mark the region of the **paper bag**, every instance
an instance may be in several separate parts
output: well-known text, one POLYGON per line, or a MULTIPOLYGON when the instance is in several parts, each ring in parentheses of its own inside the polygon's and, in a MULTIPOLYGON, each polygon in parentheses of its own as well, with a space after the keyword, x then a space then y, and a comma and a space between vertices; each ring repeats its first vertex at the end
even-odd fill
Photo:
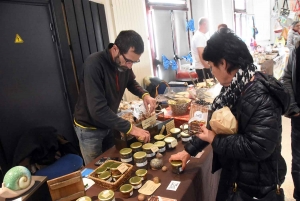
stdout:
POLYGON ((224 108, 215 111, 212 115, 212 117, 210 121, 210 125, 213 131, 217 134, 233 134, 237 133, 238 125, 237 121, 232 113, 228 107, 222 107, 224 108))

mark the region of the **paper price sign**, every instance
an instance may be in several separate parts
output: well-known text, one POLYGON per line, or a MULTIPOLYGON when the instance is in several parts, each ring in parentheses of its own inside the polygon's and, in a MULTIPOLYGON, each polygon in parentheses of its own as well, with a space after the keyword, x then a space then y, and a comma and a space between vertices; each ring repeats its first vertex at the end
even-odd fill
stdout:
POLYGON ((122 163, 122 164, 117 167, 117 168, 122 174, 127 171, 128 167, 126 164, 122 163))
POLYGON ((149 118, 143 121, 142 122, 142 128, 145 129, 151 126, 152 124, 153 126, 156 122, 156 115, 154 115, 149 118))
POLYGON ((155 153, 159 151, 158 147, 154 145, 155 146, 153 146, 150 148, 153 153, 155 153))
POLYGON ((170 141, 172 142, 170 143, 172 148, 176 147, 178 143, 177 140, 172 140, 174 141, 170 141))

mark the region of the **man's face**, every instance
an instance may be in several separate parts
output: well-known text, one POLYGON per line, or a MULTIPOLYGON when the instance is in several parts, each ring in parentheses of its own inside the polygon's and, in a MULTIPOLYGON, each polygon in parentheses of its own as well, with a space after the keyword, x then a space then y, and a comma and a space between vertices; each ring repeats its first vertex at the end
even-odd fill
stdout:
POLYGON ((120 72, 125 71, 129 69, 132 69, 132 65, 135 63, 139 62, 139 59, 141 55, 134 53, 134 48, 131 47, 128 51, 128 52, 124 54, 119 52, 117 56, 115 57, 114 58, 114 62, 118 64, 119 68, 118 68, 120 72))
POLYGON ((209 24, 207 20, 206 22, 203 23, 205 24, 203 24, 205 28, 205 32, 206 34, 209 30, 209 24))

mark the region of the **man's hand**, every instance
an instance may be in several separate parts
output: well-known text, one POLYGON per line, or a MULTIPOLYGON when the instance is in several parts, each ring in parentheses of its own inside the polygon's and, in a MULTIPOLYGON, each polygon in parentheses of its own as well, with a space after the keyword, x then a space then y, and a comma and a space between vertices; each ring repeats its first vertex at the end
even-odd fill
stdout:
POLYGON ((216 134, 212 131, 207 129, 205 125, 203 126, 200 125, 200 127, 202 131, 203 132, 201 132, 198 134, 195 135, 200 138, 202 140, 207 142, 212 143, 213 140, 216 134))
POLYGON ((187 162, 190 158, 191 157, 189 153, 184 150, 182 151, 177 153, 173 155, 171 155, 170 159, 169 157, 169 162, 171 162, 173 160, 181 160, 182 162, 182 168, 184 171, 187 162))
POLYGON ((150 133, 147 131, 137 127, 133 125, 132 124, 132 129, 130 133, 132 135, 136 137, 139 141, 144 141, 142 142, 146 143, 150 142, 150 133))
POLYGON ((150 114, 155 111, 156 105, 156 99, 153 98, 149 95, 145 95, 143 99, 144 105, 147 111, 148 111, 149 107, 147 106, 150 105, 150 114))

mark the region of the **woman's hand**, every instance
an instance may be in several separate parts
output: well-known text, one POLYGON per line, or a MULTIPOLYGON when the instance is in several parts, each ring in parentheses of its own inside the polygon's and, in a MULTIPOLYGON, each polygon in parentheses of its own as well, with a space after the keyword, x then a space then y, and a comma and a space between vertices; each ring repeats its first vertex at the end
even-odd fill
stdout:
POLYGON ((190 158, 191 157, 189 153, 184 150, 182 151, 172 155, 171 156, 169 159, 169 163, 170 162, 174 160, 181 160, 182 162, 182 168, 184 171, 187 162, 190 158))
POLYGON ((200 127, 202 131, 203 132, 201 132, 198 134, 195 135, 200 138, 202 140, 207 142, 212 143, 213 140, 216 134, 212 131, 207 129, 205 125, 201 126, 200 124, 200 127))

